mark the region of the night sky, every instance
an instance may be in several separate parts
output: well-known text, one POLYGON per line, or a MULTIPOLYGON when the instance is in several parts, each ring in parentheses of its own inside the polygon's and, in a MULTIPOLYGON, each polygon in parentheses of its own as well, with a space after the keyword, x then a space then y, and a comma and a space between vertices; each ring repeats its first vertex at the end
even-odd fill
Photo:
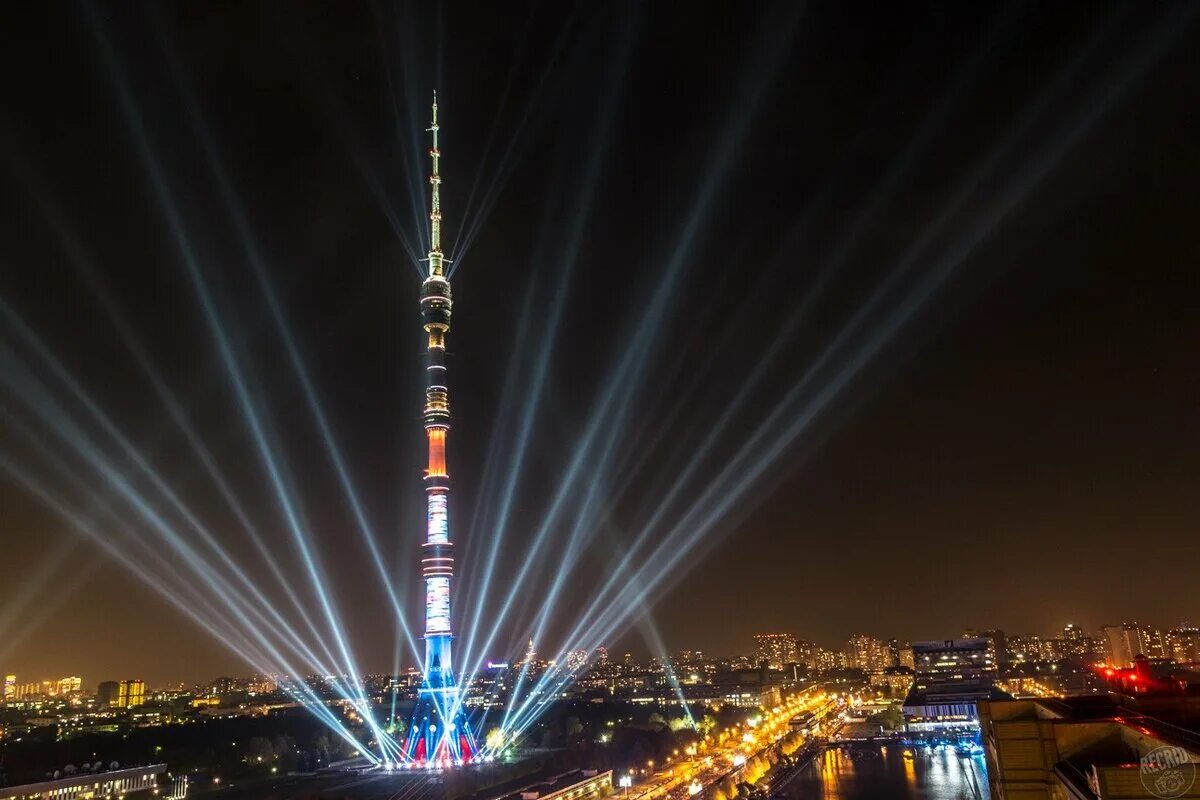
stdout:
MULTIPOLYGON (((969 627, 1049 634, 1071 621, 1090 628, 1130 619, 1166 626, 1200 619, 1200 276, 1200 29, 1194 4, 697 3, 369 4, 362 3, 27 4, 7 14, 0 49, 5 85, 0 174, 0 669, 29 680, 78 673, 89 683, 137 674, 157 683, 255 671, 164 597, 217 597, 199 575, 238 571, 311 644, 289 592, 316 618, 321 611, 196 286, 205 288, 358 664, 365 672, 409 664, 381 575, 387 575, 415 631, 421 628, 417 544, 423 532, 422 337, 418 314, 429 94, 440 92, 445 220, 455 302, 450 343, 452 534, 458 548, 455 625, 489 627, 512 597, 486 657, 519 653, 549 602, 538 650, 554 652, 608 577, 624 591, 594 633, 607 645, 644 654, 690 646, 722 655, 748 651, 753 632, 782 629, 833 647, 855 632, 912 639, 957 635, 969 627), (376 566, 320 433, 264 287, 276 299, 382 558, 376 566), (198 554, 187 564, 109 480, 127 481, 198 554), (177 422, 184 419, 275 562, 275 575, 177 422), (35 495, 39 486, 129 561, 124 565, 35 495), (97 472, 79 450, 84 435, 113 471, 97 472), (500 551, 484 593, 487 553, 500 551), (135 447, 144 472, 111 430, 135 447)), ((199 612, 221 631, 239 627, 228 614, 199 612)))

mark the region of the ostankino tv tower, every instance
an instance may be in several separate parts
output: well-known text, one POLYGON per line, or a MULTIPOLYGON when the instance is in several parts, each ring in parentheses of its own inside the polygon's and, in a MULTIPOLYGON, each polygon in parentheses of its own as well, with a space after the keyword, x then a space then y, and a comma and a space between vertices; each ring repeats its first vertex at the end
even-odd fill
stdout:
POLYGON ((421 298, 423 326, 427 336, 427 381, 424 421, 428 442, 428 465, 424 476, 427 495, 427 534, 422 546, 422 572, 425 585, 425 655, 423 681, 407 741, 405 754, 415 762, 455 763, 470 760, 477 752, 476 741, 461 706, 451 653, 451 582, 454 564, 448 524, 448 502, 449 482, 446 460, 446 442, 450 424, 445 355, 451 316, 451 289, 445 273, 446 260, 441 250, 440 185, 437 104, 436 92, 432 106, 431 191, 430 229, 432 246, 428 255, 428 274, 423 283, 421 298))

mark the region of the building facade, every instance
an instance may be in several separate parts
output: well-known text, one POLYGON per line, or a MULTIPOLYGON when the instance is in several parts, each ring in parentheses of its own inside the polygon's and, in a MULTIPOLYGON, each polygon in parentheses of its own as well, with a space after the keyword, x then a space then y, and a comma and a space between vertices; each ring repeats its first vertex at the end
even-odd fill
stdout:
POLYGON ((798 663, 798 657, 797 639, 793 634, 780 633, 763 633, 754 635, 756 658, 756 664, 763 664, 772 669, 783 669, 784 665, 798 663))
POLYGON ((860 634, 849 637, 846 647, 846 667, 853 669, 858 669, 868 673, 880 672, 893 665, 892 652, 889 643, 883 640, 860 634))
POLYGON ((943 728, 972 728, 978 725, 978 702, 1007 696, 994 688, 996 666, 991 657, 992 645, 989 639, 977 637, 916 642, 912 645, 915 667, 913 686, 904 702, 904 713, 909 730, 931 730, 943 728))
POLYGON ((1067 700, 1021 700, 985 701, 980 704, 981 731, 987 760, 990 796, 994 800, 1082 800, 1144 798, 1200 798, 1200 782, 1195 778, 1200 755, 1200 733, 1112 704, 1108 698, 1071 698, 1067 700), (1169 761, 1155 759, 1157 754, 1169 754, 1169 761))
POLYGON ((1106 660, 1110 666, 1125 668, 1132 665, 1136 656, 1140 654, 1149 657, 1161 657, 1161 645, 1154 642, 1154 631, 1144 626, 1129 622, 1119 625, 1102 626, 1101 630, 1106 660))
POLYGON ((167 764, 161 763, 143 767, 102 771, 88 772, 82 772, 72 775, 64 775, 38 783, 0 787, 0 800, 73 800, 77 798, 114 798, 134 794, 140 797, 147 797, 160 794, 158 779, 167 769, 167 764))
POLYGON ((119 681, 116 706, 120 708, 137 708, 145 703, 145 682, 139 678, 119 681))
POLYGON ((1167 631, 1165 637, 1166 657, 1180 664, 1191 664, 1200 663, 1200 628, 1184 625, 1167 631))

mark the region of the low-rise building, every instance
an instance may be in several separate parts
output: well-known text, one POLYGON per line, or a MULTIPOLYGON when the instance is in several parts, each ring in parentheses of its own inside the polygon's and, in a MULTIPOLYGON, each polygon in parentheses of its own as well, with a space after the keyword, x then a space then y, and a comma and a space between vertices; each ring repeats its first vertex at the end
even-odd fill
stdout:
POLYGON ((105 771, 83 771, 36 783, 13 786, 0 787, 0 800, 61 800, 65 798, 104 797, 121 797, 138 792, 143 792, 148 796, 158 790, 158 776, 166 772, 167 764, 156 764, 147 766, 105 771))
MULTIPOLYGON (((1110 696, 987 701, 980 703, 980 717, 988 768, 991 799, 998 800, 1108 800, 1131 798, 1200 798, 1200 782, 1196 778, 1200 752, 1200 732, 1183 718, 1174 723, 1132 709, 1110 696)), ((1186 711, 1186 705, 1180 702, 1177 710, 1186 711)))
POLYGON ((562 774, 553 776, 494 797, 492 800, 592 800, 608 796, 613 791, 612 771, 582 770, 575 770, 562 774))
POLYGON ((915 674, 911 668, 904 666, 894 666, 870 675, 870 685, 874 688, 885 689, 891 695, 895 697, 906 695, 913 685, 915 674))

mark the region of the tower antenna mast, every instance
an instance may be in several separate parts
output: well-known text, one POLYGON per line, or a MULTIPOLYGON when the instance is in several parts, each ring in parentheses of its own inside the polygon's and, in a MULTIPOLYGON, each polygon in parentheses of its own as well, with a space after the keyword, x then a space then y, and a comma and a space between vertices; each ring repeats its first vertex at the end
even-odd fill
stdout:
POLYGON ((431 249, 428 255, 431 276, 443 276, 445 263, 449 262, 444 257, 441 248, 440 163, 439 134, 437 94, 435 89, 433 96, 431 125, 426 131, 432 133, 432 147, 430 151, 432 169, 429 181, 431 185, 430 232, 431 249))

